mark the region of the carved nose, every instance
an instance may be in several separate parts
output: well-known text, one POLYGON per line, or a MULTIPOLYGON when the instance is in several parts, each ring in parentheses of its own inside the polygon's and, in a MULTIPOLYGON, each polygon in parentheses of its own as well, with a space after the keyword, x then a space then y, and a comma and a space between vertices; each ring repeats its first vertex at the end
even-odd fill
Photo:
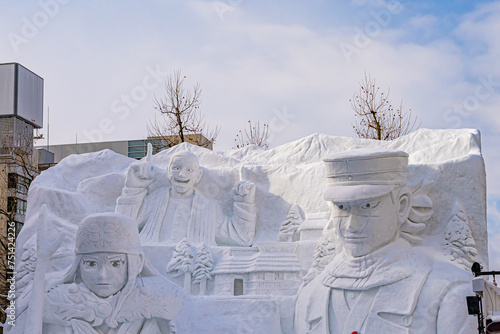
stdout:
POLYGON ((98 275, 99 280, 100 279, 106 279, 108 275, 107 270, 105 267, 106 266, 102 266, 99 270, 97 275, 98 275))
POLYGON ((347 223, 346 223, 348 231, 353 233, 360 232, 363 228, 364 224, 362 220, 358 217, 355 215, 351 214, 347 219, 347 223))

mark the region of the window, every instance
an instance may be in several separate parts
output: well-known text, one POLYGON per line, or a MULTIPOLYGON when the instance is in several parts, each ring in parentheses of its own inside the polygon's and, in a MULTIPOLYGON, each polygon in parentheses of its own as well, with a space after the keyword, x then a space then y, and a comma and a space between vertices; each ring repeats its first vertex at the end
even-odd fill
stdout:
POLYGON ((136 140, 128 141, 128 157, 138 159, 140 159, 146 156, 147 152, 147 144, 149 143, 153 143, 157 145, 153 145, 153 154, 157 154, 160 150, 159 150, 154 146, 158 146, 158 144, 162 143, 163 145, 164 141, 160 139, 148 139, 146 140, 136 140))
POLYGON ((9 173, 8 176, 8 188, 11 189, 15 189, 19 192, 23 194, 27 194, 31 182, 29 178, 24 177, 24 176, 13 173, 9 173))
POLYGON ((10 212, 15 212, 16 210, 16 198, 12 197, 8 197, 7 200, 7 210, 10 214, 10 212))
POLYGON ((17 190, 22 193, 27 195, 29 188, 31 182, 30 179, 20 175, 18 175, 18 179, 17 190))
POLYGON ((145 141, 141 140, 135 140, 133 141, 129 141, 128 144, 128 157, 132 158, 139 159, 143 158, 146 154, 147 146, 145 141))
POLYGON ((234 296, 238 296, 243 295, 243 279, 234 279, 234 296))
POLYGON ((11 173, 9 173, 8 176, 8 188, 10 189, 17 188, 17 174, 11 173))
POLYGON ((26 215, 27 203, 26 201, 19 199, 17 199, 17 205, 16 212, 19 214, 26 215))
POLYGON ((19 222, 16 222, 16 237, 17 237, 21 230, 24 224, 19 222))
POLYGON ((7 211, 9 212, 13 212, 24 215, 26 214, 27 204, 27 202, 21 199, 20 199, 13 197, 8 197, 7 200, 7 211))

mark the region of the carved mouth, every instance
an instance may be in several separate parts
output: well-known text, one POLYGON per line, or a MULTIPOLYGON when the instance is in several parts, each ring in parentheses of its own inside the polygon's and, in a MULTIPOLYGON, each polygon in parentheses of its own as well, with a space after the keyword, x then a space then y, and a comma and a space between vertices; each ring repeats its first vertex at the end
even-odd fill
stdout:
POLYGON ((173 180, 177 183, 187 184, 190 180, 189 179, 187 180, 181 180, 176 178, 173 180))
POLYGON ((352 242, 357 242, 362 241, 368 238, 368 236, 346 236, 344 237, 345 241, 352 242))

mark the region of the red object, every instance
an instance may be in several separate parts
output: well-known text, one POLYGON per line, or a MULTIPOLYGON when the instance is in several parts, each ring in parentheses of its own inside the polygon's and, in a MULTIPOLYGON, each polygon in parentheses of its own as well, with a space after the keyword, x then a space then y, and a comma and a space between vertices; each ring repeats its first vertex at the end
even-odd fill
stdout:
POLYGON ((361 334, 357 331, 353 331, 355 332, 352 332, 352 334, 361 334))

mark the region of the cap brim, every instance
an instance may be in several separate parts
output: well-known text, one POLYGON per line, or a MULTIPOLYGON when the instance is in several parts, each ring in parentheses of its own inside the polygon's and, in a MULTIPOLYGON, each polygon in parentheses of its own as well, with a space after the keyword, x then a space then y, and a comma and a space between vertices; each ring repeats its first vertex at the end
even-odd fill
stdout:
POLYGON ((356 185, 350 186, 328 185, 324 193, 324 199, 328 201, 341 202, 356 200, 375 198, 386 194, 390 192, 395 189, 398 185, 356 185))

